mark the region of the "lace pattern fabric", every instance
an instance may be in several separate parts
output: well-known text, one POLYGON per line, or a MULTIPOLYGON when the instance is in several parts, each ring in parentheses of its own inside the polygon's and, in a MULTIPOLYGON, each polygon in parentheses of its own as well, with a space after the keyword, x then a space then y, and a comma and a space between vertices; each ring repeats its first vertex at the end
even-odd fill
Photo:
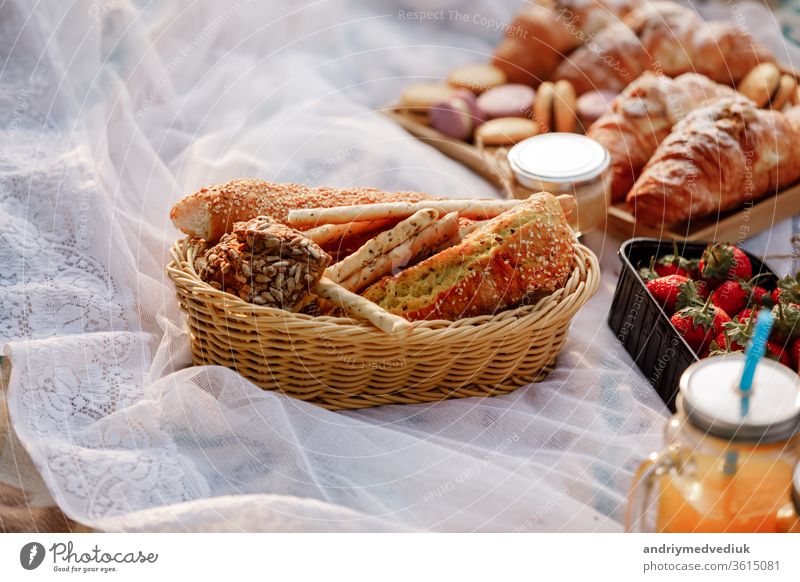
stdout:
MULTIPOLYGON (((392 3, 335 2, 336 23, 328 10, 285 4, 195 2, 184 8, 165 2, 141 12, 130 2, 43 2, 33 11, 27 2, 12 0, 0 8, 0 230, 0 345, 13 363, 8 403, 16 433, 56 502, 74 520, 101 529, 127 531, 398 531, 427 529, 451 531, 618 531, 630 475, 643 456, 658 447, 665 409, 604 325, 617 272, 616 242, 598 237, 590 242, 603 257, 603 288, 576 318, 557 368, 547 380, 504 397, 335 413, 257 389, 229 369, 191 367, 185 324, 163 270, 169 245, 179 235, 168 222, 168 209, 178 197, 204 184, 243 175, 330 185, 372 185, 389 189, 419 189, 450 197, 488 197, 494 191, 470 172, 418 142, 375 112, 410 82, 443 75, 456 63, 485 58, 498 33, 478 24, 452 22, 408 23, 392 3)), ((479 0, 447 7, 503 21, 517 8, 479 0)), ((785 225, 752 243, 760 251, 785 250, 791 227, 785 225)), ((18 450, 0 452, 0 468, 25 463, 18 450)))

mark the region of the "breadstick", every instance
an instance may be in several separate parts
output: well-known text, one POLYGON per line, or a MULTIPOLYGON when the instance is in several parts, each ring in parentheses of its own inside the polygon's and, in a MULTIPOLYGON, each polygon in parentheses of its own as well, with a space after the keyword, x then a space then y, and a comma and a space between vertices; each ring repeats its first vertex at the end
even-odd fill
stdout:
POLYGON ((361 221, 342 224, 327 224, 305 231, 304 234, 318 245, 323 246, 338 242, 350 237, 359 236, 374 230, 381 230, 391 227, 396 221, 388 219, 387 220, 367 221, 361 221))
POLYGON ((438 216, 438 211, 426 208, 418 211, 408 218, 399 223, 393 228, 380 234, 366 243, 356 251, 338 263, 326 269, 325 276, 335 282, 339 282, 345 279, 379 256, 384 255, 433 223, 438 216))
POLYGON ((406 265, 413 261, 435 254, 439 247, 446 243, 452 244, 453 238, 458 236, 458 216, 457 212, 452 212, 424 229, 387 253, 379 256, 340 282, 342 286, 349 290, 357 293, 383 277, 392 273, 395 269, 406 265))
POLYGON ((345 206, 333 208, 300 209, 289 211, 287 222, 295 227, 311 227, 317 224, 342 224, 355 221, 367 221, 393 218, 398 219, 406 218, 423 209, 433 209, 443 214, 456 211, 464 218, 483 219, 496 217, 503 212, 519 205, 520 200, 439 200, 435 201, 424 201, 417 203, 396 202, 345 206))
POLYGON ((322 276, 315 286, 314 291, 318 296, 330 302, 355 319, 359 319, 368 321, 386 333, 394 335, 400 333, 406 334, 410 332, 412 324, 404 318, 391 314, 374 303, 356 294, 349 291, 340 285, 322 276))
MULTIPOLYGON (((412 203, 402 202, 368 204, 327 208, 302 209, 292 210, 288 213, 287 223, 295 227, 309 228, 317 224, 344 224, 357 221, 369 221, 387 219, 400 219, 408 217, 420 210, 428 208, 436 210, 443 214, 457 211, 461 217, 478 220, 491 219, 517 206, 525 200, 487 200, 473 199, 471 200, 435 200, 412 203)), ((557 199, 568 218, 575 208, 574 196, 566 195, 559 195, 557 199)))

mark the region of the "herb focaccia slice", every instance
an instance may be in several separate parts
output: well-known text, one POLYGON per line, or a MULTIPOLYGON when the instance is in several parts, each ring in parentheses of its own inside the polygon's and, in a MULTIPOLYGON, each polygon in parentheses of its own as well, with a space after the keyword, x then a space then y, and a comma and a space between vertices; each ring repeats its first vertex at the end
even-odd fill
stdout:
POLYGON ((392 313, 404 316, 409 320, 436 319, 455 320, 461 318, 495 313, 516 305, 527 296, 540 297, 553 292, 563 286, 573 266, 573 235, 559 201, 550 194, 543 192, 533 195, 526 201, 513 209, 505 212, 471 233, 460 243, 396 275, 383 278, 365 291, 364 296, 392 313))

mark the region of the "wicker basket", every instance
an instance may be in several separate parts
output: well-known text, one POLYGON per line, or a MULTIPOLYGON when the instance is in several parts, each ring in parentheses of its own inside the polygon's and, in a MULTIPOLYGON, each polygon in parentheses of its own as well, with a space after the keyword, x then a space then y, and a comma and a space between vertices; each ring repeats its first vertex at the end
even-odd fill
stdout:
POLYGON ((556 357, 566 338, 571 318, 598 288, 600 274, 597 259, 588 248, 575 243, 575 267, 564 288, 532 305, 525 305, 491 316, 474 317, 455 321, 417 321, 409 338, 393 338, 372 327, 346 318, 316 317, 253 305, 208 285, 199 278, 193 267, 195 256, 204 248, 198 243, 183 238, 170 250, 173 258, 166 271, 176 285, 181 308, 188 314, 194 365, 219 365, 231 368, 266 390, 275 390, 329 409, 353 409, 386 404, 433 402, 449 398, 506 394, 521 386, 542 380, 553 368, 556 357))

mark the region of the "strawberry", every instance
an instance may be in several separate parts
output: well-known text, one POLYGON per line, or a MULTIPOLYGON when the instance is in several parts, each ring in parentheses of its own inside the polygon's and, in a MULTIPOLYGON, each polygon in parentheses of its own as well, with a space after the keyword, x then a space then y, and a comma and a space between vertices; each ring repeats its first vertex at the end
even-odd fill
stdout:
POLYGON ((731 244, 714 244, 708 246, 704 252, 699 264, 700 274, 713 288, 728 279, 742 279, 749 280, 752 276, 752 266, 744 251, 731 244))
POLYGON ((800 337, 793 342, 791 347, 790 354, 792 362, 794 369, 800 372, 800 337))
POLYGON ((800 336, 800 305, 793 303, 788 304, 778 303, 773 309, 773 314, 775 319, 771 336, 776 343, 786 344, 800 336))
POLYGON ((711 340, 719 336, 723 329, 724 324, 731 321, 728 315, 722 310, 711 304, 710 297, 702 306, 694 305, 681 309, 671 317, 671 321, 673 325, 695 352, 699 354, 707 347, 711 340))
POLYGON ((727 313, 735 314, 739 312, 746 306, 748 295, 740 282, 735 280, 727 280, 722 283, 715 289, 711 295, 712 303, 727 313))
POLYGON ((654 266, 654 270, 662 277, 673 275, 678 275, 690 277, 690 263, 686 259, 679 255, 676 241, 673 240, 673 254, 669 255, 665 255, 659 259, 654 266))
POLYGON ((791 368, 792 366, 789 354, 785 351, 781 345, 768 341, 766 345, 767 350, 766 351, 765 356, 771 359, 775 360, 784 365, 791 368))
POLYGON ((648 281, 646 284, 647 289, 656 300, 664 309, 670 313, 674 312, 676 306, 676 302, 681 291, 680 286, 690 281, 687 277, 680 275, 671 275, 648 281))
POLYGON ((704 281, 697 281, 689 280, 680 284, 680 293, 676 301, 675 308, 679 310, 691 306, 702 306, 710 295, 710 291, 707 285, 704 281))
POLYGON ((754 285, 751 290, 748 303, 754 303, 759 306, 764 307, 764 306, 771 307, 773 304, 770 292, 762 286, 754 285))
POLYGON ((733 352, 737 352, 744 351, 753 334, 755 318, 755 313, 751 312, 748 318, 744 319, 740 317, 739 321, 731 321, 723 325, 725 338, 727 343, 728 351, 733 352))
POLYGON ((638 273, 641 278, 645 283, 652 280, 657 279, 660 275, 654 270, 655 264, 655 257, 651 257, 649 267, 642 267, 638 269, 638 273))
POLYGON ((771 292, 771 296, 770 297, 773 305, 777 305, 781 302, 780 297, 781 293, 781 289, 780 288, 776 288, 771 292))
POLYGON ((743 322, 747 322, 752 316, 754 320, 757 319, 758 312, 751 308, 745 308, 740 312, 733 318, 734 321, 743 322))
POLYGON ((800 303, 800 272, 794 277, 788 275, 778 281, 776 289, 773 291, 772 298, 775 304, 779 302, 788 303, 800 303))

